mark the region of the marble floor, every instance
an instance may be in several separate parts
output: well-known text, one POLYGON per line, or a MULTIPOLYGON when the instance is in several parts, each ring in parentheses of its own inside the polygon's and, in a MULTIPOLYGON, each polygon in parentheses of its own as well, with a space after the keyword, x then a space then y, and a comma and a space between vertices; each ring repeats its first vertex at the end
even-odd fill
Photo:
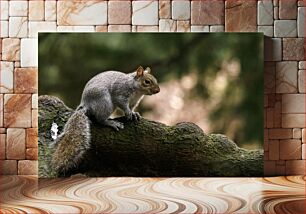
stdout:
POLYGON ((0 193, 1 205, 0 213, 122 213, 234 213, 249 214, 254 213, 283 214, 288 213, 299 214, 305 213, 306 198, 305 197, 305 176, 272 177, 260 178, 142 178, 130 177, 88 178, 46 179, 38 179, 33 176, 4 176, 0 178, 1 195, 0 193))

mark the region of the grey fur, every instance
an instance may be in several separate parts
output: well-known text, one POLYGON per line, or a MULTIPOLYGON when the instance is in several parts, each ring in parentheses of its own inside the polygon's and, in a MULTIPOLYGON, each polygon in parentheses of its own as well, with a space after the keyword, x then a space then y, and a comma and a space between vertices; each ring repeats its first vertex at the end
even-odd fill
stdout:
POLYGON ((109 120, 110 116, 117 107, 124 111, 126 117, 131 120, 140 120, 140 114, 134 111, 144 95, 151 95, 159 92, 159 87, 156 78, 149 74, 150 70, 145 70, 141 67, 139 67, 136 72, 127 74, 116 71, 109 71, 101 73, 92 78, 86 85, 83 91, 81 102, 76 110, 66 123, 63 132, 59 136, 57 140, 57 147, 52 159, 52 163, 58 175, 68 175, 75 166, 79 164, 83 157, 85 152, 90 148, 90 141, 91 137, 90 130, 90 118, 93 117, 101 124, 112 127, 117 130, 125 128, 124 127, 123 123, 115 120, 109 120), (145 80, 149 80, 151 84, 143 85, 145 80))
POLYGON ((117 107, 123 110, 125 114, 129 119, 133 119, 137 120, 141 117, 139 114, 133 111, 137 106, 142 98, 144 94, 136 78, 136 72, 127 74, 121 72, 115 71, 107 71, 99 74, 92 78, 86 85, 83 92, 80 106, 84 108, 87 114, 94 117, 99 123, 112 127, 117 130, 124 128, 123 124, 117 121, 108 120, 109 117, 114 111, 117 107))

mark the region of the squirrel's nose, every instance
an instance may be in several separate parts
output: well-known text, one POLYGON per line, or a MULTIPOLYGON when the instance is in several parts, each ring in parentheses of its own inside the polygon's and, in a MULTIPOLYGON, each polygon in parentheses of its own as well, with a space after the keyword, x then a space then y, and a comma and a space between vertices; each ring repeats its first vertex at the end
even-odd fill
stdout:
POLYGON ((160 92, 160 88, 158 86, 154 91, 155 93, 159 93, 160 92))

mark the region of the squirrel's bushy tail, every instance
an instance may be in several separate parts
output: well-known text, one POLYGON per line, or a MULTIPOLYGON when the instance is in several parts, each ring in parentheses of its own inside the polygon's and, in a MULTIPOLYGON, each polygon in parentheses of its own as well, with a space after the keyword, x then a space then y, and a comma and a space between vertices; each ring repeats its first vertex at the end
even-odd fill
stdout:
POLYGON ((57 147, 53 155, 52 161, 52 165, 59 176, 64 176, 70 173, 68 172, 73 169, 79 164, 83 157, 85 152, 90 148, 90 142, 91 138, 90 133, 90 121, 85 112, 85 111, 82 107, 78 107, 76 111, 74 112, 65 125, 63 132, 60 134, 56 140, 57 147))

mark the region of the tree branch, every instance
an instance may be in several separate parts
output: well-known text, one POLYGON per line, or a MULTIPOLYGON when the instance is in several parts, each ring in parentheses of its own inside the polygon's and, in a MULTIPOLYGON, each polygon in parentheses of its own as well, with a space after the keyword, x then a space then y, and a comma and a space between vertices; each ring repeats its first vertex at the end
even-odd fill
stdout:
MULTIPOLYGON (((263 150, 248 150, 240 148, 233 142, 223 135, 217 134, 205 134, 199 127, 192 123, 180 123, 174 126, 167 126, 161 123, 156 122, 143 119, 137 122, 129 122, 123 117, 117 119, 125 124, 125 128, 118 132, 103 126, 93 121, 91 128, 91 148, 87 151, 83 162, 75 169, 75 173, 82 173, 92 176, 185 176, 263 176, 263 150)), ((52 122, 56 122, 59 126, 61 132, 65 123, 73 112, 73 110, 67 107, 62 101, 57 98, 49 96, 39 96, 39 173, 40 177, 51 177, 55 175, 49 164, 55 149, 47 145, 52 144, 50 130, 52 122)))

